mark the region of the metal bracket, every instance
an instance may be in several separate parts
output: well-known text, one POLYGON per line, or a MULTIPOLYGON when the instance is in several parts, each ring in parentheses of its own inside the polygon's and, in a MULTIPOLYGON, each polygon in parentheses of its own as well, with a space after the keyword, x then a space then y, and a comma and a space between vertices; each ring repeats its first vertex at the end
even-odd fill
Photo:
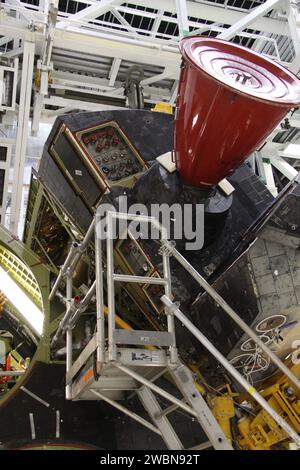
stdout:
POLYGON ((159 254, 162 255, 164 254, 168 256, 171 256, 176 245, 176 242, 173 240, 164 240, 162 241, 162 245, 159 249, 159 254))

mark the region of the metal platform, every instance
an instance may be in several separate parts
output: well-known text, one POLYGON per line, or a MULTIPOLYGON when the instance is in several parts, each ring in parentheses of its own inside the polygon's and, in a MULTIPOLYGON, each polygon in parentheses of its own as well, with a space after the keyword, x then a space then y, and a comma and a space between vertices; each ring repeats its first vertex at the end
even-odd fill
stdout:
MULTIPOLYGON (((72 380, 71 395, 72 400, 98 400, 97 396, 93 393, 95 390, 102 393, 106 397, 116 400, 122 400, 126 399, 129 391, 137 391, 140 387, 139 382, 108 361, 108 355, 106 361, 100 368, 99 372, 95 371, 97 366, 91 355, 85 365, 80 371, 77 377, 72 380)), ((167 356, 164 350, 157 350, 151 351, 143 349, 123 348, 118 350, 117 354, 118 358, 118 363, 130 368, 134 372, 151 381, 158 377, 166 372, 167 362, 167 356)), ((72 369, 67 377, 67 381, 72 378, 73 371, 72 369)))
POLYGON ((106 219, 106 250, 104 263, 100 225, 94 220, 81 246, 73 246, 58 277, 50 295, 51 300, 54 296, 61 280, 65 276, 67 293, 66 298, 67 310, 52 341, 53 345, 62 333, 66 332, 66 347, 67 351, 66 398, 70 400, 103 400, 161 436, 169 449, 183 449, 183 445, 166 415, 180 408, 198 421, 213 448, 219 450, 232 450, 231 445, 202 395, 191 371, 179 358, 176 345, 175 316, 235 379, 285 431, 296 444, 300 446, 300 438, 285 420, 270 405, 263 397, 229 362, 225 357, 187 317, 172 300, 172 283, 169 259, 173 256, 239 327, 269 356, 272 361, 290 380, 295 386, 300 387, 299 381, 280 360, 256 335, 234 311, 176 249, 173 243, 167 240, 165 229, 153 218, 143 216, 108 212, 106 219), (120 274, 114 271, 113 222, 118 219, 151 223, 161 232, 159 253, 162 257, 163 277, 159 278, 120 274), (161 297, 167 317, 167 331, 129 331, 116 328, 115 295, 115 282, 162 284, 165 294, 161 297), (79 259, 92 236, 95 229, 95 252, 96 278, 85 297, 79 304, 72 300, 72 275, 79 259), (97 303, 96 333, 73 364, 72 355, 72 329, 95 294, 97 303), (120 402, 136 393, 151 419, 152 423, 127 408, 120 402), (181 395, 181 399, 155 383, 166 372, 181 395), (170 407, 162 409, 155 395, 160 395, 171 403, 170 407), (106 272, 106 287, 108 308, 104 307, 104 268, 106 272), (107 324, 103 315, 107 308, 107 324))

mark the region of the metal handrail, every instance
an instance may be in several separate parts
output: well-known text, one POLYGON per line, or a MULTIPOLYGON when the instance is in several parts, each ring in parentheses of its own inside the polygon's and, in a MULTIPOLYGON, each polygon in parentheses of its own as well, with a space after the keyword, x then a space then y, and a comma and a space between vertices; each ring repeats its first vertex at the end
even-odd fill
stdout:
MULTIPOLYGON (((108 319, 108 335, 109 343, 108 356, 106 356, 105 345, 105 331, 103 285, 103 276, 102 241, 98 226, 93 222, 93 231, 95 227, 95 247, 96 279, 83 300, 84 307, 96 291, 97 309, 97 328, 96 333, 97 355, 97 361, 102 364, 106 361, 113 361, 117 367, 125 371, 122 365, 116 363, 117 357, 117 349, 114 337, 116 315, 115 304, 114 285, 115 281, 136 282, 141 282, 141 276, 122 275, 114 272, 113 219, 151 223, 158 229, 161 235, 160 243, 162 247, 160 251, 163 261, 163 278, 154 281, 164 286, 165 293, 162 300, 166 307, 168 332, 172 334, 174 341, 169 348, 170 356, 170 363, 174 363, 178 360, 175 336, 175 328, 174 315, 178 318, 188 329, 214 356, 256 401, 261 405, 298 445, 300 445, 300 438, 282 417, 278 415, 275 411, 250 383, 233 367, 225 357, 190 321, 172 301, 170 261, 170 256, 174 257, 183 267, 214 300, 235 323, 258 345, 287 377, 300 389, 300 382, 285 365, 260 339, 215 290, 190 264, 177 250, 172 242, 168 241, 166 230, 155 218, 141 215, 135 215, 107 211, 106 222, 107 233, 106 246, 107 277, 108 319)), ((69 267, 64 265, 62 269, 67 281, 67 311, 60 325, 61 331, 66 328, 67 348, 67 373, 72 369, 72 334, 71 325, 74 326, 82 311, 82 305, 75 309, 71 300, 72 286, 72 273, 70 269, 81 255, 76 253, 74 257, 68 256, 69 267)), ((67 397, 71 397, 71 384, 67 384, 67 397)), ((133 372, 126 368, 126 372, 133 377, 133 372)), ((92 232, 89 228, 89 238, 92 232)))
POLYGON ((300 447, 300 437, 290 426, 270 405, 259 393, 237 370, 225 357, 206 337, 183 313, 165 294, 161 299, 171 314, 177 317, 178 319, 218 361, 240 384, 261 406, 293 440, 300 447))
MULTIPOLYGON (((152 278, 140 276, 119 274, 114 272, 113 241, 113 220, 116 219, 128 221, 134 221, 142 223, 151 223, 160 233, 162 242, 167 240, 167 231, 159 222, 156 218, 142 215, 124 213, 108 211, 106 217, 106 238, 107 284, 107 304, 109 313, 108 318, 109 360, 114 361, 117 359, 117 350, 114 337, 115 323, 115 305, 114 282, 127 282, 156 284, 163 285, 165 290, 166 295, 171 296, 171 277, 168 253, 163 249, 161 254, 163 265, 163 278, 152 278)), ((178 358, 176 345, 175 328, 174 319, 168 316, 167 323, 168 332, 172 335, 172 344, 169 348, 171 362, 175 363, 178 358)), ((97 272, 102 271, 102 266, 101 243, 97 242, 100 237, 98 230, 98 226, 96 226, 96 244, 97 248, 96 265, 97 272)), ((98 334, 101 339, 101 346, 99 346, 99 355, 104 358, 105 354, 104 347, 104 316, 100 312, 101 318, 101 324, 99 323, 101 330, 98 334)), ((102 313, 103 309, 103 298, 99 299, 99 305, 102 304, 102 313)), ((101 293, 101 297, 103 297, 103 293, 101 293)), ((98 288, 100 290, 100 283, 98 288)))
POLYGON ((268 347, 254 332, 237 314, 230 306, 215 290, 183 256, 178 251, 173 244, 167 241, 162 242, 167 246, 169 253, 173 255, 176 260, 185 268, 198 283, 215 301, 232 320, 263 350, 271 360, 289 379, 299 390, 300 388, 300 381, 280 359, 268 347))

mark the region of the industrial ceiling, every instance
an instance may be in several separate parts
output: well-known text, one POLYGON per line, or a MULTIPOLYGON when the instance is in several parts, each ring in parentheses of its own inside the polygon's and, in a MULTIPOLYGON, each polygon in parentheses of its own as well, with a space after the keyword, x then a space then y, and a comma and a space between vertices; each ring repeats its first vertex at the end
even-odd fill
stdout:
MULTIPOLYGON (((0 4, 0 71, 2 124, 17 123, 14 139, 7 139, 4 131, 0 133, 1 143, 9 155, 13 148, 13 158, 0 163, 4 188, 1 206, 3 223, 8 204, 10 208, 9 227, 17 234, 20 216, 25 204, 23 192, 28 124, 32 135, 39 135, 40 123, 45 122, 52 123, 57 115, 80 110, 86 111, 122 108, 126 107, 126 98, 124 94, 124 83, 131 67, 138 66, 143 72, 142 84, 146 109, 151 109, 158 102, 175 103, 181 61, 178 46, 180 38, 193 34, 223 38, 248 47, 283 64, 295 73, 299 71, 300 44, 299 35, 299 2, 284 0, 138 0, 128 3, 117 0, 77 0, 2 0, 0 4), (5 171, 13 165, 11 198, 7 198, 8 178, 4 179, 5 171)), ((295 176, 299 163, 298 158, 299 118, 296 110, 273 134, 267 144, 248 161, 261 177, 274 196, 284 184, 295 176)))

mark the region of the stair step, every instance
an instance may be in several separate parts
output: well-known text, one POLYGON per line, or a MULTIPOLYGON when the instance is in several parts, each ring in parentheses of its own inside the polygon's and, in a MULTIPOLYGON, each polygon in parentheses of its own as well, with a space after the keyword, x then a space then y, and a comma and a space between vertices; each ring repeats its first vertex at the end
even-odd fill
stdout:
POLYGON ((114 329, 114 340, 116 344, 137 345, 148 345, 165 347, 173 345, 173 337, 170 333, 162 331, 154 331, 136 330, 130 331, 119 329, 114 329))

